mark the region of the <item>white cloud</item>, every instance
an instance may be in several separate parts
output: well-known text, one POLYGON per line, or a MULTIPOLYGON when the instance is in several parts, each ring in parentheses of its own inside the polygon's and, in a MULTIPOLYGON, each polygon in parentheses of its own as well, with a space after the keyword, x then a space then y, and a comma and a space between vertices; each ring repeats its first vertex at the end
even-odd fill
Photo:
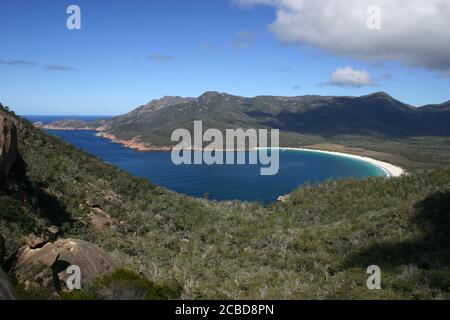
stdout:
POLYGON ((405 65, 422 67, 441 71, 450 69, 450 12, 450 0, 444 0, 271 0, 233 0, 243 7, 255 5, 270 5, 275 7, 277 12, 276 20, 269 26, 269 30, 277 36, 283 43, 294 43, 310 45, 331 52, 374 63, 390 61, 397 61, 405 65), (368 30, 367 25, 367 8, 372 5, 378 5, 381 10, 381 30, 368 30))
POLYGON ((374 84, 368 72, 363 70, 355 70, 349 66, 341 68, 335 70, 332 74, 330 80, 325 85, 331 85, 345 87, 354 87, 359 88, 365 86, 370 86, 374 84))

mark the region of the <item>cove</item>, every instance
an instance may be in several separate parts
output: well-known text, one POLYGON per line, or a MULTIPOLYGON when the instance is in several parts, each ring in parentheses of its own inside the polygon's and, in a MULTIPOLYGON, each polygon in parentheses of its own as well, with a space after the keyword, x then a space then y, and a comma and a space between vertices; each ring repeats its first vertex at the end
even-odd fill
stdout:
POLYGON ((205 197, 218 200, 235 200, 258 201, 266 204, 277 200, 280 195, 284 195, 307 183, 316 183, 328 180, 335 180, 348 177, 361 178, 387 175, 382 169, 365 161, 334 155, 303 151, 285 150, 280 151, 280 165, 279 174, 272 176, 260 176, 260 165, 174 165, 171 160, 171 152, 140 152, 120 145, 103 138, 95 136, 95 131, 66 131, 52 130, 48 133, 55 135, 78 148, 126 171, 133 175, 146 178, 154 183, 176 192, 196 197, 205 197))

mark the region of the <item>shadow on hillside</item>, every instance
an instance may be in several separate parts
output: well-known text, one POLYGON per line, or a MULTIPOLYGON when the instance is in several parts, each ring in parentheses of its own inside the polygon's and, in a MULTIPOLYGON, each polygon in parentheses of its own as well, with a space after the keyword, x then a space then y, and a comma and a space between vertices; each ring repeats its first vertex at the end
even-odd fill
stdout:
POLYGON ((420 268, 427 269, 439 269, 445 267, 450 267, 450 190, 444 193, 439 192, 433 194, 415 205, 412 215, 411 222, 417 226, 422 233, 421 237, 411 241, 401 242, 384 242, 371 247, 349 258, 345 263, 346 267, 378 265, 382 268, 389 268, 401 265, 415 265, 420 268))
POLYGON ((31 190, 32 190, 34 202, 32 204, 33 208, 37 214, 41 217, 46 219, 53 225, 60 227, 65 223, 72 223, 73 221, 71 216, 65 209, 61 204, 61 203, 56 197, 51 195, 44 191, 43 185, 33 185, 31 190))
MULTIPOLYGON (((45 184, 30 181, 26 175, 20 172, 21 173, 15 173, 8 177, 0 177, 2 183, 0 187, 0 195, 3 194, 12 198, 21 203, 24 208, 28 208, 37 217, 44 218, 52 225, 60 227, 65 223, 72 223, 73 221, 70 214, 65 209, 57 198, 45 191, 45 184)), ((13 222, 28 221, 23 217, 18 217, 19 212, 13 212, 9 213, 4 212, 1 216, 3 220, 10 220, 13 222)))

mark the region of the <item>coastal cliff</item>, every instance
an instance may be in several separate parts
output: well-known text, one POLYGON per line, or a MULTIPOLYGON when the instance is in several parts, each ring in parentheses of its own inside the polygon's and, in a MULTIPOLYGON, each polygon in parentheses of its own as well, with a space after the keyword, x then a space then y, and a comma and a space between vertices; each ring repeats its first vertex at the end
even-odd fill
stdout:
POLYGON ((173 149, 169 146, 153 146, 149 143, 142 140, 141 136, 134 137, 128 140, 119 139, 114 135, 110 133, 99 130, 99 131, 96 135, 103 138, 108 139, 113 142, 138 151, 170 151, 173 149))

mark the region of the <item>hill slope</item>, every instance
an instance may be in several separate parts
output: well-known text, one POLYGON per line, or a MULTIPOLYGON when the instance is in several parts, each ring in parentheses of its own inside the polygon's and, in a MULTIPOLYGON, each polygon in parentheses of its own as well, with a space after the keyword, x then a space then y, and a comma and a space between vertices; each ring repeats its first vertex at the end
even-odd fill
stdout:
MULTIPOLYGON (((248 98, 213 92, 208 92, 197 98, 165 97, 153 101, 121 116, 91 124, 91 128, 101 126, 121 139, 127 139, 139 135, 147 139, 158 137, 164 140, 166 145, 170 144, 170 134, 175 128, 184 127, 191 129, 193 120, 204 120, 206 127, 229 128, 239 127, 248 128, 276 128, 282 131, 303 134, 317 134, 327 136, 335 136, 348 134, 359 135, 375 135, 389 137, 434 136, 450 136, 449 122, 450 116, 449 102, 439 105, 429 105, 418 108, 412 107, 392 98, 387 94, 382 92, 360 97, 309 96, 285 97, 262 96, 253 98, 248 98)), ((67 127, 81 128, 88 125, 80 121, 58 122, 67 127)))
POLYGON ((195 99, 189 98, 166 97, 160 100, 156 100, 125 115, 114 118, 107 123, 108 131, 122 138, 129 138, 138 133, 150 141, 152 137, 165 138, 166 144, 170 144, 168 138, 173 130, 180 127, 191 128, 193 120, 204 120, 206 127, 227 128, 242 127, 246 128, 255 127, 277 128, 285 132, 331 136, 350 134, 357 135, 376 135, 388 137, 435 136, 450 136, 450 126, 448 121, 450 114, 448 107, 439 106, 427 106, 423 108, 415 108, 394 99, 385 93, 377 93, 360 97, 324 97, 320 96, 276 97, 264 96, 252 98, 239 97, 215 92, 208 92, 195 99))
POLYGON ((24 242, 24 235, 46 233, 49 226, 58 226, 60 236, 77 238, 93 242, 108 251, 115 259, 157 283, 175 282, 182 284, 182 298, 201 299, 239 298, 278 299, 370 298, 374 299, 401 298, 415 299, 450 298, 450 239, 448 231, 450 224, 450 167, 418 171, 408 176, 393 179, 373 178, 360 181, 346 180, 305 187, 293 192, 287 202, 265 207, 258 204, 237 202, 219 203, 202 199, 194 199, 175 194, 141 179, 135 178, 82 152, 34 127, 30 123, 18 119, 19 150, 27 165, 26 177, 8 182, 2 178, 0 186, 0 232, 5 239, 7 257, 24 242), (383 273, 381 291, 369 291, 366 287, 366 267, 378 263, 383 273), (114 219, 111 224, 100 228, 93 223, 92 214, 99 213, 99 208, 114 219))

